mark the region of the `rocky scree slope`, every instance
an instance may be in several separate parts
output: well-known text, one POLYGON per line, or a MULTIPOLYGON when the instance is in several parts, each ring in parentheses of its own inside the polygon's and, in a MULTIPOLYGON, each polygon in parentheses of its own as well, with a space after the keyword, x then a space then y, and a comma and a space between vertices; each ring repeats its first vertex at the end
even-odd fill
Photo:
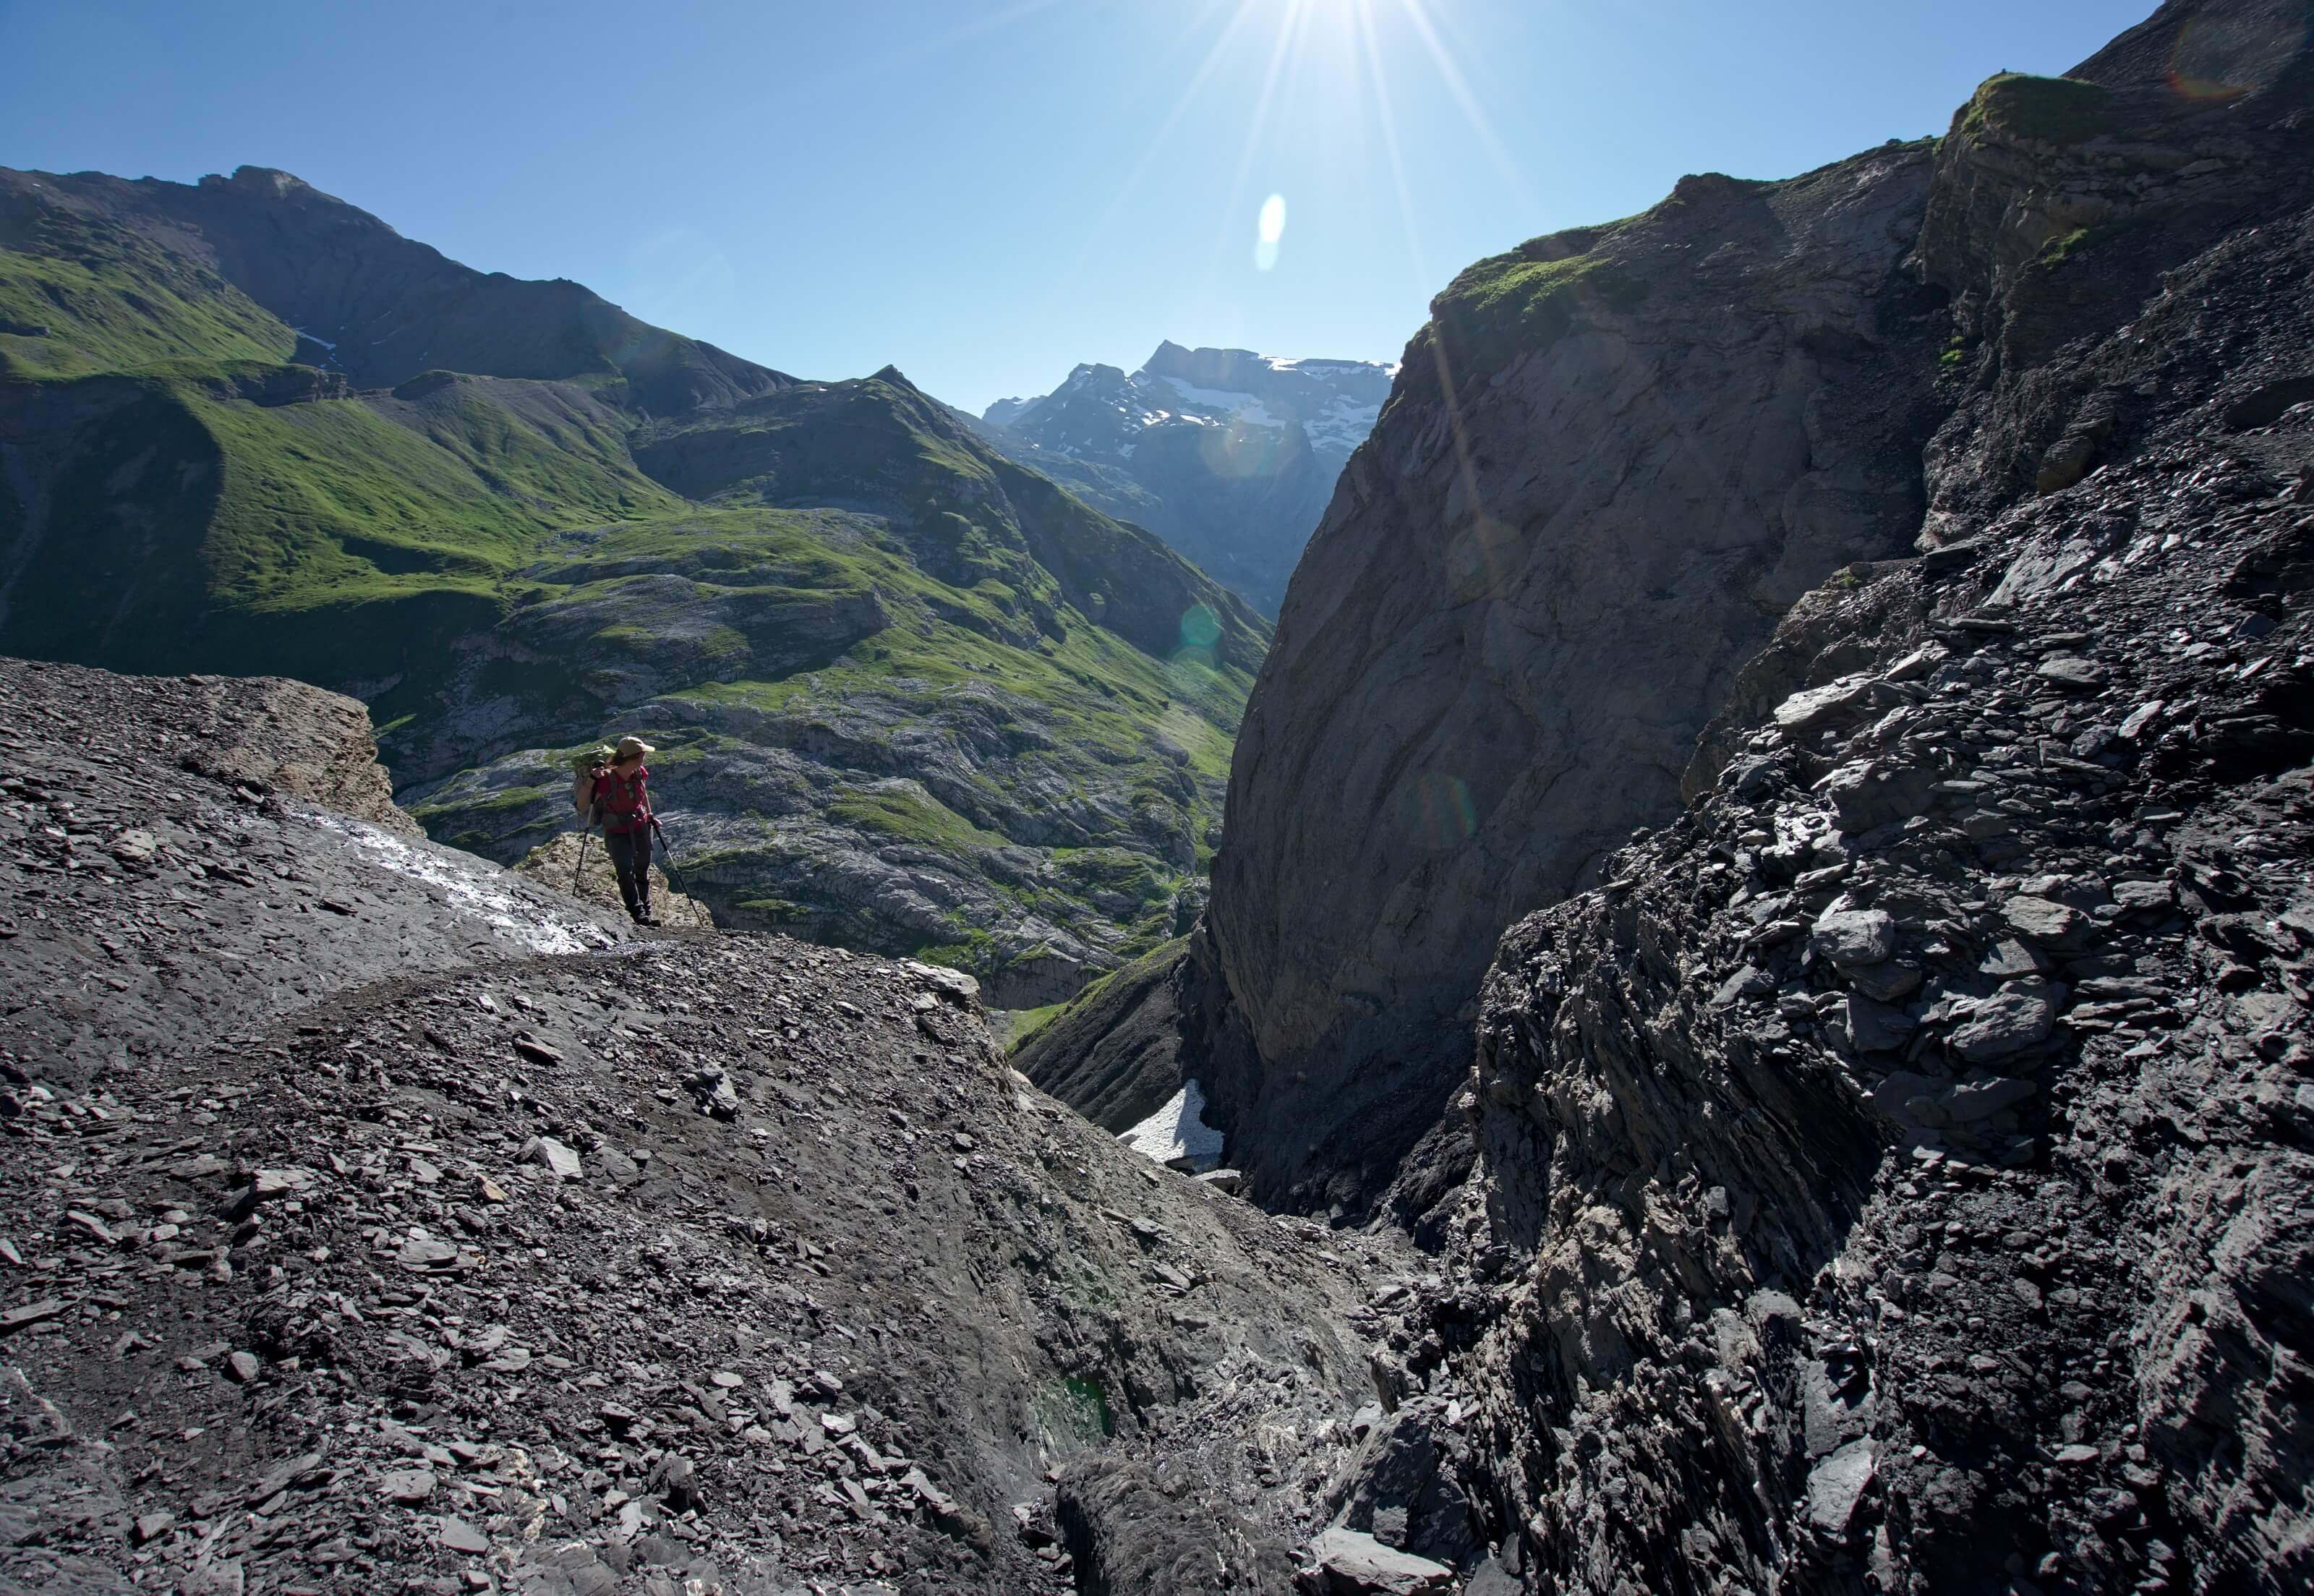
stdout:
POLYGON ((2169 278, 2169 291, 2080 361, 2078 385, 2151 398, 2103 467, 1920 560, 1859 568, 1855 590, 1793 619, 1778 640, 1815 666, 1677 824, 1613 858, 1614 882, 1515 927, 1488 978, 1469 1109, 1482 1149, 1458 1252, 1489 1289, 1459 1315, 1452 1361, 1474 1394, 1505 1520, 1523 1523, 1536 1589, 1707 1588, 2294 1591, 2310 1578, 2308 1239, 2314 1234, 2314 404, 2257 425, 2274 385, 2301 380, 2314 324, 2276 278, 2301 280, 2314 257, 2314 216, 2302 211, 2234 236, 2169 278))
POLYGON ((1395 1268, 1386 1242, 1327 1239, 1138 1159, 1008 1072, 988 1042, 968 977, 766 936, 696 935, 615 943, 588 907, 375 824, 185 767, 226 724, 249 761, 331 742, 350 706, 262 683, 144 679, 13 660, 0 667, 11 915, 0 949, 11 998, 0 1091, 1 1337, 0 1582, 25 1590, 891 1592, 1144 1588, 1104 1564, 1132 1541, 1114 1518, 1073 1571, 1050 1479, 1111 1476, 1105 1451, 1177 1430, 1195 1439, 1207 1503, 1193 1589, 1278 1589, 1310 1521, 1311 1481, 1354 1453, 1348 1415, 1369 1390, 1358 1285, 1395 1268))
POLYGON ((1081 365, 1049 395, 997 401, 982 414, 983 434, 994 446, 1112 516, 1147 526, 1199 568, 1232 588, 1264 615, 1275 616, 1294 567, 1352 450, 1367 436, 1391 388, 1391 367, 1365 361, 1267 357, 1248 350, 1184 347, 1167 341, 1132 374, 1098 363, 1081 365))
POLYGON ((1209 852, 1229 745, 1266 626, 1148 534, 1115 524, 997 454, 892 370, 853 383, 804 384, 631 320, 578 287, 477 274, 285 174, 247 169, 198 185, 0 172, 0 648, 126 669, 282 672, 346 689, 372 705, 402 796, 437 836, 512 863, 568 824, 562 758, 609 732, 649 735, 686 842, 713 855, 697 885, 727 921, 943 959, 981 973, 1000 1003, 1047 1002, 1173 933, 1174 900, 1209 852))
POLYGON ((470 855, 428 842, 393 805, 359 703, 290 681, 207 677, 133 680, 83 667, 0 659, 0 790, 12 885, 0 921, 0 955, 12 979, 4 1009, 12 1054, 40 1061, 46 1080, 66 1089, 218 1042, 225 1030, 267 1024, 333 990, 385 976, 499 957, 612 946, 612 918, 558 894, 539 891, 470 855))

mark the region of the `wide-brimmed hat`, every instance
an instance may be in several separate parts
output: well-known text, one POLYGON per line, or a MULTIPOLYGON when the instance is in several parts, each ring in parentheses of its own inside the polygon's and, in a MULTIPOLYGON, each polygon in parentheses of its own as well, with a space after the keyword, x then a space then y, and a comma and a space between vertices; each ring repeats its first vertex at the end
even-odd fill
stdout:
POLYGON ((622 763, 631 758, 647 755, 655 751, 654 747, 637 736, 630 736, 621 738, 615 747, 615 758, 622 763))

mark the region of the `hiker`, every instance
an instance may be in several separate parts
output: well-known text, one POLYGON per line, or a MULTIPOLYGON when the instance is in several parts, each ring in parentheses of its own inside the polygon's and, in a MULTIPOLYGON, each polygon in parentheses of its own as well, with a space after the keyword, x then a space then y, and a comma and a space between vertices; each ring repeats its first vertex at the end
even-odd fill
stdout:
POLYGON ((640 925, 658 925, 649 904, 652 816, 647 794, 648 772, 644 760, 654 749, 637 736, 623 737, 614 748, 600 749, 573 792, 590 825, 599 824, 624 904, 632 920, 640 925))

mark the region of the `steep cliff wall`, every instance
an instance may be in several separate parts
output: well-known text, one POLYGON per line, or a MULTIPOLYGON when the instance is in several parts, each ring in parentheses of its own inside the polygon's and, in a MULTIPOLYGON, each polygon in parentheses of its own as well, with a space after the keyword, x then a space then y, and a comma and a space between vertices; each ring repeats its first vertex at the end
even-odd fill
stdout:
MULTIPOLYGON (((1726 682, 1683 778, 1690 807, 1605 852, 1580 892, 1515 924, 1479 989, 1471 1064, 1445 1122, 1425 1118, 1419 1011, 1397 1018, 1394 1070, 1356 1049, 1391 1022, 1346 1023, 1310 970, 1370 945, 1417 970, 1415 934, 1496 887, 1440 869, 1388 903, 1397 942, 1360 942, 1358 878, 1380 851, 1337 807, 1366 747, 1398 751, 1401 772, 1487 752, 1459 705, 1492 690, 1485 659, 1342 573, 1390 561, 1410 586, 1425 568, 1369 506, 1429 467, 1439 507, 1467 489, 1442 389, 1428 458, 1400 430, 1420 415, 1410 381, 1344 485, 1329 527, 1367 534, 1305 561, 1248 725, 1214 906, 1170 990, 1197 1045, 1173 1061, 1235 1117, 1231 1154, 1285 1200, 1356 1195, 1386 1173, 1442 1251, 1435 1274, 1370 1302, 1382 1416, 1324 1489, 1332 1528, 1423 1562, 1401 1587, 1579 1592, 2286 1592, 2314 1579, 2314 1326, 2303 1289, 2314 1265, 2314 144, 2305 7, 2223 0, 2170 6, 2065 81, 1992 79, 1940 141, 1909 272, 1952 295, 1916 461, 1921 535, 1806 591, 1726 682), (1320 645, 1347 622, 1395 624, 1434 644, 1326 723, 1320 645), (1297 802, 1338 827, 1289 869, 1248 842, 1294 849, 1269 767, 1285 748, 1304 761, 1297 802), (1419 706, 1460 740, 1416 744, 1399 706, 1419 706), (1477 1160, 1459 1186, 1444 1177, 1462 1135, 1477 1160), (1316 727, 1280 724, 1297 683, 1316 727)), ((1595 277, 1522 329, 1566 337, 1611 290, 1638 316, 1650 301, 1595 277)), ((1614 765, 1652 724, 1624 704, 1575 753, 1614 765)), ((1459 440, 1480 481, 1515 480, 1467 421, 1459 440)), ((1553 598, 1574 613, 1617 573, 1605 558, 1553 598)), ((1475 830, 1506 798, 1474 792, 1475 830)), ((1429 335, 1454 348, 1449 303, 1429 335)))
MULTIPOLYGON (((1621 881, 1521 923, 1489 975, 1471 1107, 1481 1136, 1470 1257, 1504 1283, 1463 1327, 1508 1522, 1524 1525, 1546 1589, 1709 1589, 1719 1577, 1818 1591, 2027 1589, 2299 1590, 2310 1575, 2307 1365, 2314 1332, 2300 1298, 2314 1206, 2313 921, 2302 868, 2313 847, 2314 407, 2248 435, 2212 434, 2206 409, 2258 392, 2260 378, 2206 362, 2172 394, 2173 419, 2127 460, 2001 516, 1967 569, 1891 568, 1845 608, 1872 669, 1803 688, 1678 826, 1618 859, 1621 881)), ((2200 305, 2220 305, 2253 358, 2303 362, 2309 320, 2260 294, 2265 274, 2314 263, 2314 215, 2219 250, 2140 323, 2188 347, 2200 305)), ((2099 363, 2114 376, 2158 360, 2124 338, 2099 363)))
POLYGON ((1355 456, 1298 570, 1237 748, 1209 918, 1226 997, 1215 1093, 1237 1133, 1234 1154, 1269 1197, 1320 1205, 1370 1195, 1436 1113, 1466 1059, 1470 1004, 1497 937, 1516 914, 1591 879, 1604 851, 1677 809, 1677 772, 1732 675, 1800 594, 1843 564, 1903 551, 1921 518, 1920 447, 1932 428, 1939 298, 1899 274, 1926 206, 1933 156, 1926 145, 1893 145, 1785 183, 1691 177, 1656 209, 1621 224, 1547 237, 1466 271, 1435 303, 1373 436, 1355 456))
POLYGON ((2142 93, 2143 39, 2273 38, 2271 5, 2177 6, 2089 65, 2116 86, 1989 84, 1941 149, 1921 260, 1958 295, 1952 414, 1928 455, 1929 551, 1852 570, 1794 608, 1691 769, 1693 809, 1610 860, 1607 884, 1518 924, 1487 979, 1467 1110, 1481 1157, 1454 1212, 1452 1280, 1397 1336, 1414 1380, 1476 1410, 1467 1483, 1530 1590, 1921 1592, 2301 1591, 2314 1574, 2305 1280, 2314 1269, 2314 925, 2304 863, 2314 851, 2314 148, 2301 27, 2213 93, 2195 78, 2142 93), (2115 158, 2133 165, 2106 234, 2051 231, 2049 208, 2115 158), (2019 131, 2054 105, 2098 111, 2078 140, 2019 131))

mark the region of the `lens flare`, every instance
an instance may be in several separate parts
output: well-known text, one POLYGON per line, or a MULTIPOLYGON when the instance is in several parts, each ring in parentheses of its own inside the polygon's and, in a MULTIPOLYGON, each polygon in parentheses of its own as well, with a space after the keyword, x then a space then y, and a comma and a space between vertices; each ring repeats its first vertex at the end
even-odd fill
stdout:
POLYGON ((1214 654, 1209 648, 1189 646, 1176 650, 1165 662, 1165 673, 1174 692, 1194 702, 1218 685, 1219 666, 1214 654))
POLYGON ((2206 101, 2229 100, 2268 85, 2283 66, 2295 58, 2309 25, 2302 20, 2279 16, 2253 20, 2230 20, 2197 16, 2186 22, 2177 34, 2169 66, 2169 86, 2183 99, 2206 101))
POLYGON ((1209 652, 1219 639, 1222 629, 1219 617, 1209 608, 1201 604, 1193 606, 1183 614, 1179 630, 1183 643, 1188 648, 1209 652))
POLYGON ((1234 480, 1280 475, 1291 460, 1286 429, 1281 428, 1256 426, 1239 419, 1224 427, 1201 428, 1197 442, 1198 454, 1205 466, 1217 477, 1234 480))
POLYGON ((1441 851, 1459 846, 1474 836, 1476 826, 1475 810, 1467 785, 1457 778, 1435 772, 1419 776, 1406 793, 1407 824, 1418 842, 1426 848, 1441 851))
POLYGON ((1285 202, 1282 194, 1273 193, 1263 203, 1259 212, 1255 259, 1257 269, 1266 271, 1272 269, 1277 262, 1285 221, 1285 202))

